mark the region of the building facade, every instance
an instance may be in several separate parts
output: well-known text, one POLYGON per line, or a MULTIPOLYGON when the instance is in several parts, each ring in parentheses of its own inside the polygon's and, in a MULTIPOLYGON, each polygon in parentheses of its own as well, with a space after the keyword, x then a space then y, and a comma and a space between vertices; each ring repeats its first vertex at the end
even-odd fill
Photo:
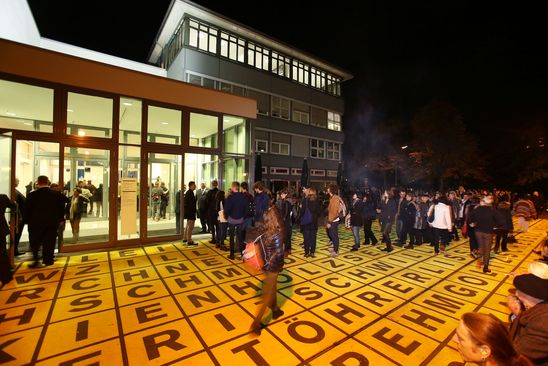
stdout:
MULTIPOLYGON (((341 83, 353 77, 350 73, 264 34, 188 1, 173 0, 151 51, 149 61, 167 70, 167 77, 253 99, 257 101, 257 117, 252 126, 251 146, 254 158, 261 153, 263 179, 273 191, 287 186, 297 189, 300 182, 303 159, 307 157, 311 184, 323 189, 325 184, 336 180, 338 163, 341 158, 343 138, 341 127, 344 104, 341 95, 341 83)), ((255 168, 251 163, 250 170, 255 168)))

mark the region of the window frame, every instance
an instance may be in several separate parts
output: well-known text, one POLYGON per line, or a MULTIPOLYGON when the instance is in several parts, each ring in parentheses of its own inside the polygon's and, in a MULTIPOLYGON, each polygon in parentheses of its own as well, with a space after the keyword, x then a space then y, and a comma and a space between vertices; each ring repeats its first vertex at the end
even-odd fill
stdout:
POLYGON ((336 142, 328 141, 327 141, 325 145, 326 155, 326 159, 329 160, 340 160, 341 144, 336 142), (330 148, 330 144, 332 145, 330 148))
POLYGON ((271 116, 275 118, 278 118, 286 120, 290 120, 291 109, 290 106, 290 100, 288 99, 272 95, 271 96, 271 103, 270 107, 271 111, 271 116), (283 105, 285 101, 287 103, 287 107, 286 109, 283 105), (286 115, 284 117, 283 112, 283 111, 287 111, 286 115), (279 109, 279 113, 274 111, 279 109))
POLYGON ((262 153, 268 153, 269 151, 269 141, 267 140, 261 139, 257 139, 256 137, 255 142, 255 152, 262 153), (265 145, 265 150, 263 151, 259 149, 258 144, 259 143, 264 143, 265 145))
POLYGON ((310 157, 317 159, 326 159, 326 142, 325 140, 315 139, 310 139, 310 157), (316 156, 314 156, 313 151, 317 152, 316 156), (316 145, 317 146, 313 146, 315 141, 316 145), (319 152, 323 152, 320 155, 319 152), (322 145, 324 146, 319 146, 322 145), (323 156, 318 156, 321 155, 323 156))
POLYGON ((290 154, 290 144, 288 143, 279 142, 275 141, 271 141, 270 146, 270 152, 271 154, 289 156, 290 154), (287 146, 287 154, 282 152, 282 146, 287 146), (274 145, 275 144, 279 145, 278 146, 278 152, 275 152, 274 145))

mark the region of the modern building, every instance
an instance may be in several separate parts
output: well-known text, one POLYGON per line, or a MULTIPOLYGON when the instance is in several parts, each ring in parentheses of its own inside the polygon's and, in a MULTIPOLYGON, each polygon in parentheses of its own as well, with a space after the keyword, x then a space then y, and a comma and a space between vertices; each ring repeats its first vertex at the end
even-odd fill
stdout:
MULTIPOLYGON (((334 179, 342 145, 341 121, 343 102, 340 96, 340 83, 352 76, 346 72, 260 33, 189 2, 177 0, 172 2, 150 54, 150 64, 139 63, 77 47, 41 37, 27 3, 19 0, 0 1, 0 193, 15 195, 15 181, 19 180, 18 190, 25 196, 39 175, 46 175, 69 196, 79 182, 91 183, 100 192, 90 196, 89 213, 82 221, 79 241, 73 239, 68 222, 60 251, 73 251, 124 246, 181 239, 176 212, 177 195, 187 181, 208 182, 217 178, 224 187, 234 180, 250 181, 254 173, 254 160, 257 153, 262 153, 264 179, 275 189, 285 185, 296 186, 303 159, 308 156, 312 181, 321 184, 334 179), (154 202, 152 192, 156 183, 162 184, 168 192, 163 215, 156 214, 162 204, 154 202)), ((25 228, 22 242, 28 239, 25 228)))
POLYGON ((344 104, 341 94, 341 83, 353 77, 349 72, 249 27, 186 0, 173 0, 150 52, 149 62, 165 69, 168 77, 209 88, 251 98, 257 101, 257 117, 252 126, 252 147, 254 154, 261 154, 263 179, 275 191, 284 186, 298 188, 304 158, 308 158, 311 183, 321 188, 336 179, 343 140, 341 127, 344 104))

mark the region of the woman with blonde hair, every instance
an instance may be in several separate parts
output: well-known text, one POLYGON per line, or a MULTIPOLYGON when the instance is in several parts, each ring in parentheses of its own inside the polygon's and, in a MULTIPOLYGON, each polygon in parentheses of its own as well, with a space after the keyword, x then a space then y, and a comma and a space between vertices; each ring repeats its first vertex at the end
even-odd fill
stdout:
POLYGON ((457 348, 463 359, 463 361, 486 366, 529 366, 533 364, 524 356, 517 353, 509 337, 509 333, 501 321, 492 315, 471 312, 463 314, 452 340, 457 343, 457 348))

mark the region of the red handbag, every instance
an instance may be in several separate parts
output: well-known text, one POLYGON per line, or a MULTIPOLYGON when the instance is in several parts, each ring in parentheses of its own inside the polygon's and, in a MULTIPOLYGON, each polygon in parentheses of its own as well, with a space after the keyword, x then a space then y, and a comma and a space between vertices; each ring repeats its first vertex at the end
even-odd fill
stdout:
POLYGON ((243 253, 242 257, 244 262, 246 266, 250 268, 251 270, 258 271, 262 270, 265 264, 264 255, 265 252, 261 237, 265 234, 262 234, 256 238, 253 242, 246 243, 246 247, 243 253))

